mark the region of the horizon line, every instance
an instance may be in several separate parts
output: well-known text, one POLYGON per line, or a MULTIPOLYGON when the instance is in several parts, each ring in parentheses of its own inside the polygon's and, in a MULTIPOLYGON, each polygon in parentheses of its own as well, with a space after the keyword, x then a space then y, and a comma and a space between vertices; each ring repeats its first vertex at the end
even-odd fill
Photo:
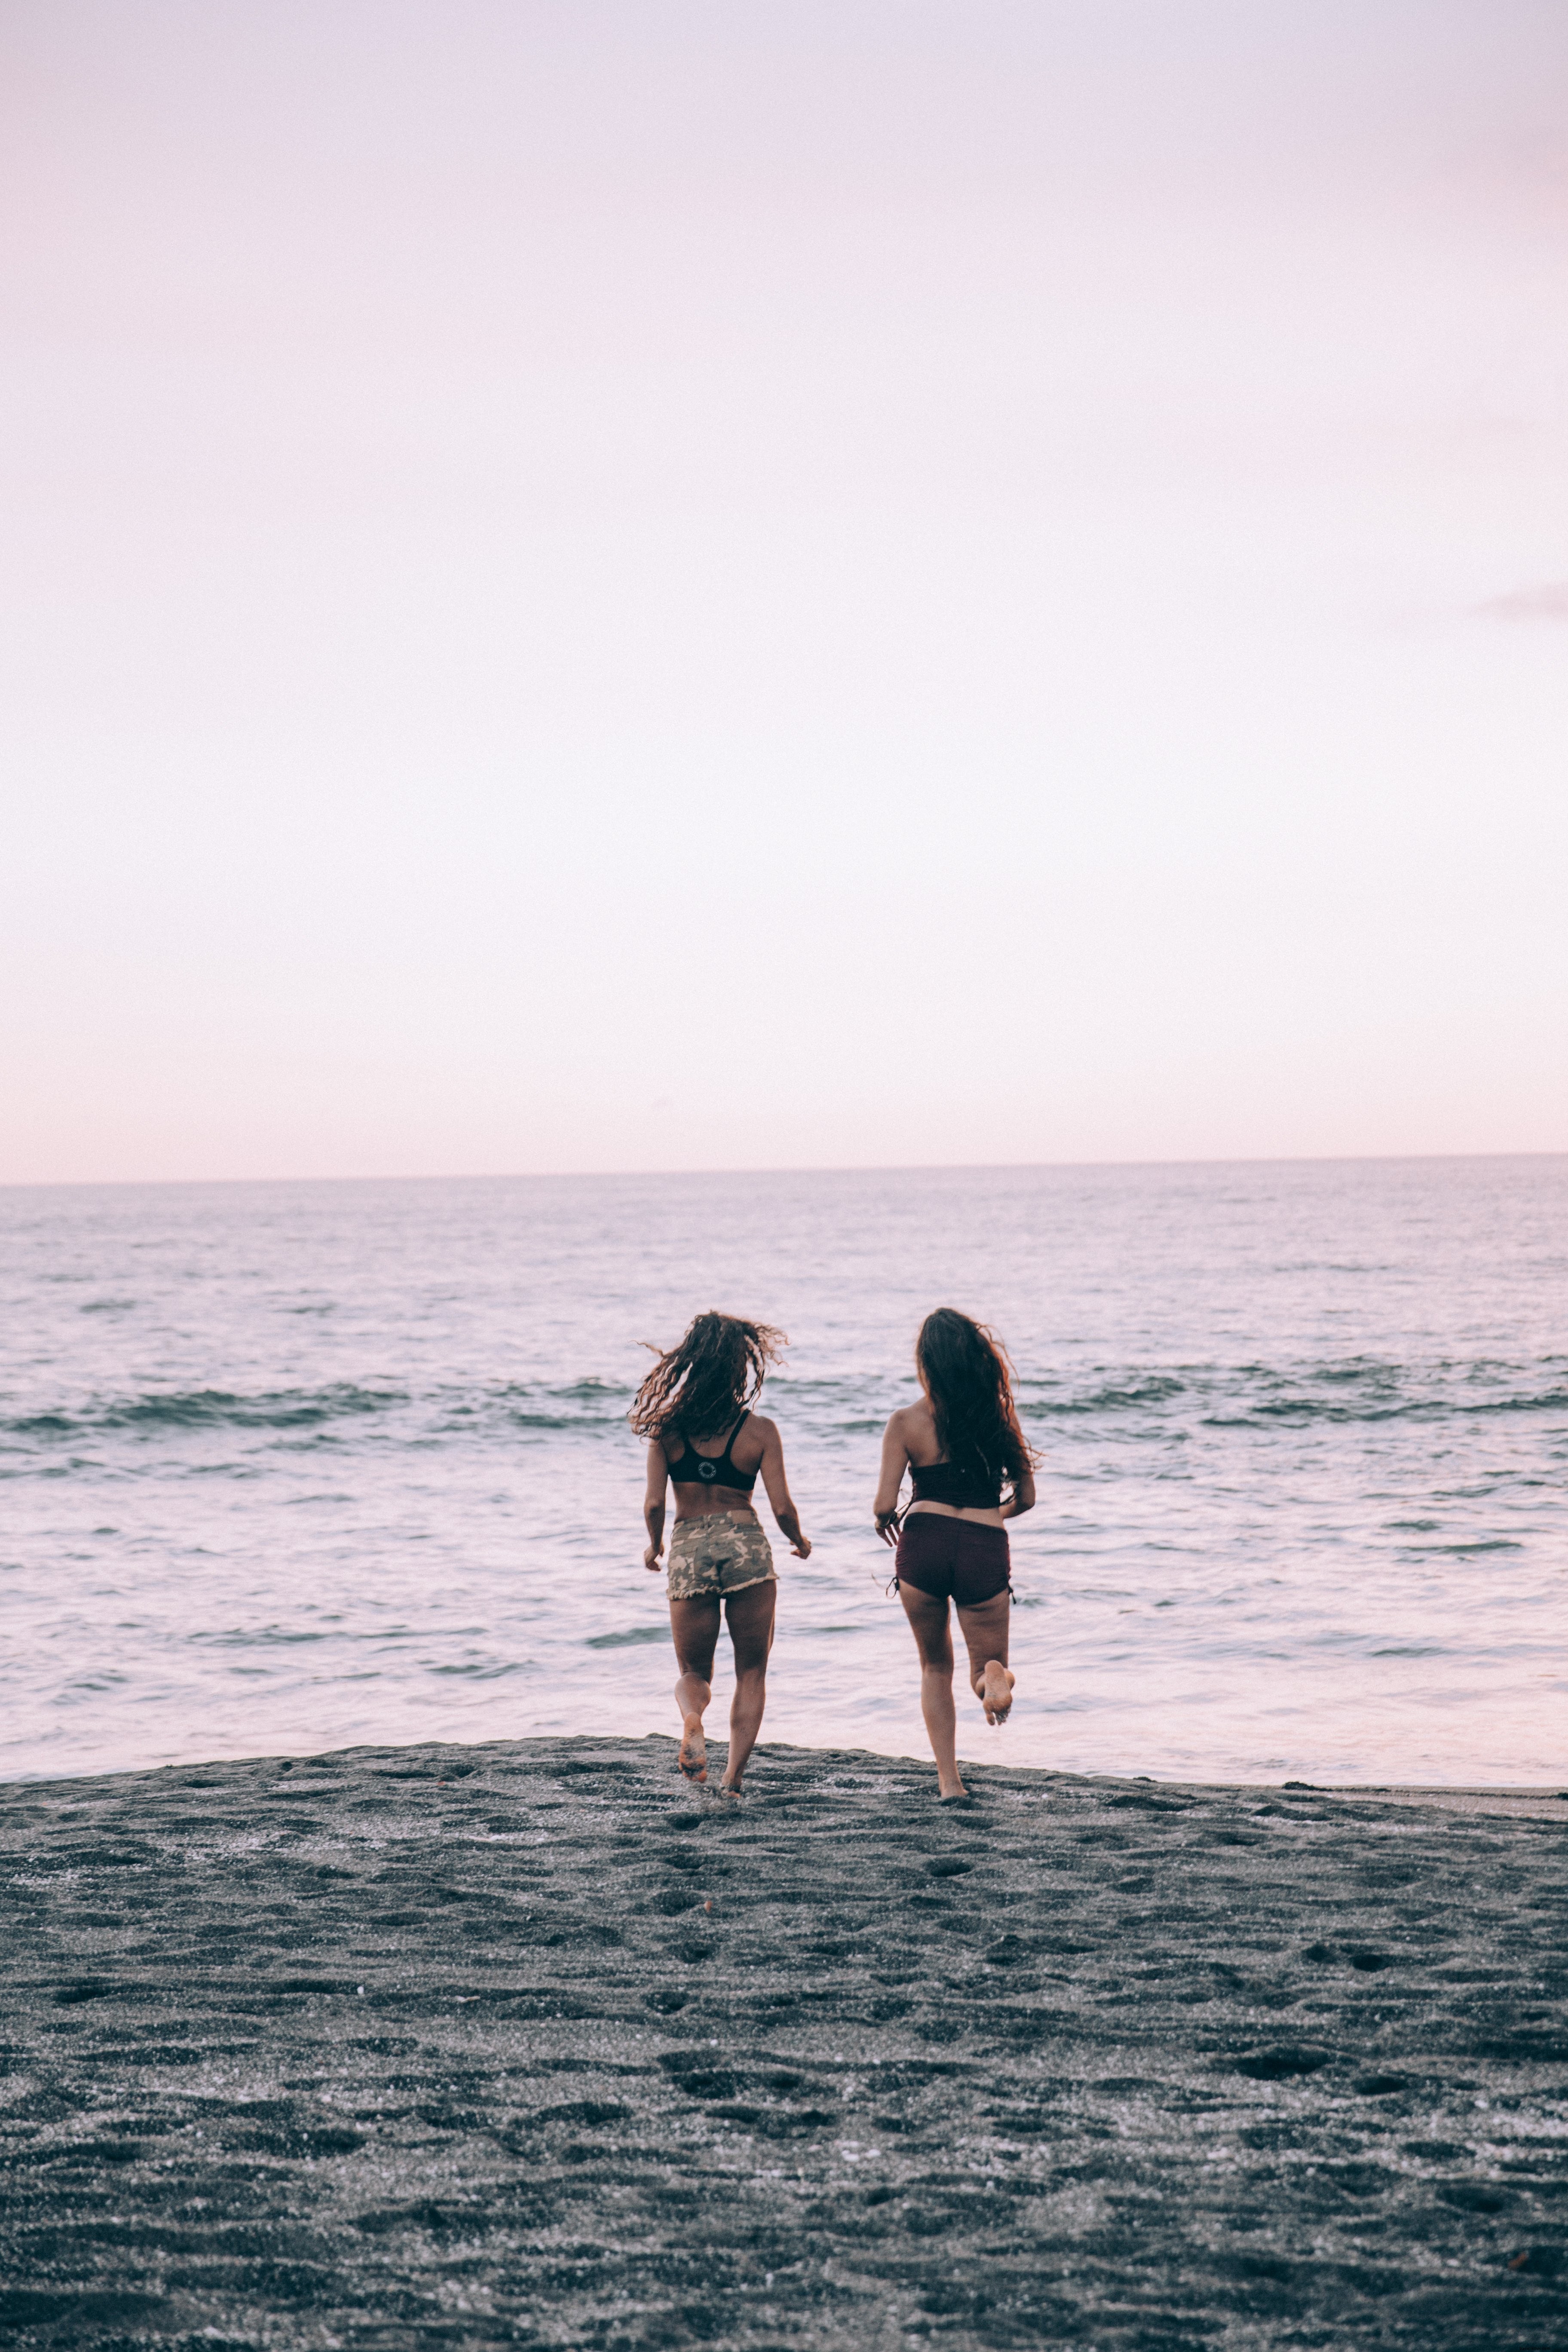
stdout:
POLYGON ((823 1163, 775 1166, 528 1169, 429 1173, 0 1179, 0 1192, 318 1185, 466 1184, 598 1181, 637 1181, 709 1178, 984 1173, 1028 1171, 1391 1165, 1568 1159, 1568 1148, 1516 1150, 1295 1153, 1072 1160, 823 1163))

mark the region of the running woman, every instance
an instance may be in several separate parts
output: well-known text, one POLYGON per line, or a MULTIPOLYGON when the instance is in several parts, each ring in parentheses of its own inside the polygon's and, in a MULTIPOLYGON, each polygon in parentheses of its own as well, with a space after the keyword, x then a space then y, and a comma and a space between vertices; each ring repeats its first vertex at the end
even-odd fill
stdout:
POLYGON ((921 1656, 922 1713, 937 1764, 942 1803, 972 1803, 957 1767, 950 1602, 955 1605, 969 1655, 970 1681, 990 1724, 1002 1725, 1011 1709, 1016 1678, 1007 1666, 1011 1597, 1009 1544, 1005 1522, 1030 1509, 1035 1503, 1034 1456, 1020 1430, 1006 1354, 990 1331, 956 1309, 942 1307, 927 1316, 917 1339, 915 1359, 921 1401, 894 1412, 886 1427, 875 1508, 877 1533, 896 1548, 896 1581, 921 1656), (912 1475, 912 1498, 900 1517, 899 1500, 905 1469, 912 1475))
POLYGON ((674 1696, 683 1721, 679 1769, 691 1780, 707 1780, 703 1717, 711 1698, 711 1673, 723 1607, 737 1671, 722 1791, 737 1795, 763 1717, 767 1661, 773 1633, 776 1575, 769 1541, 750 1498, 759 1470, 776 1521, 798 1559, 811 1552, 788 1490, 780 1433, 774 1422, 749 1409, 771 1365, 781 1359, 786 1337, 773 1328, 711 1311, 697 1317, 678 1346, 658 1357, 627 1416, 636 1433, 647 1440, 645 1569, 657 1573, 664 1548, 667 1482, 675 1489, 675 1519, 669 1544, 668 1594, 679 1672, 674 1696))

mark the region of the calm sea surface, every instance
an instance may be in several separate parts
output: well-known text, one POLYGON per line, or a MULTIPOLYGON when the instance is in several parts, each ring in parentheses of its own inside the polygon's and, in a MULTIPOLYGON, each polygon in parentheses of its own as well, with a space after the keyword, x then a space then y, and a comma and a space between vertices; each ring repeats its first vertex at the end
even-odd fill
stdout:
POLYGON ((678 1729, 661 1581, 641 1569, 641 1454, 624 1420, 650 1339, 668 1345, 697 1309, 716 1305, 783 1324, 794 1347, 767 1391, 815 1553, 801 1565, 777 1539, 782 1605, 765 1738, 923 1754, 912 1644, 868 1521, 883 1417, 913 1395, 910 1343, 923 1311, 951 1302, 993 1322, 1015 1352, 1026 1430, 1043 1453, 1039 1507, 1015 1530, 1016 1715, 999 1735, 974 1716, 961 1754, 1153 1776, 1497 1783, 1563 1780, 1568 1501, 1568 1160, 15 1190, 0 1193, 0 1773, 47 1774, 374 1742, 678 1729))

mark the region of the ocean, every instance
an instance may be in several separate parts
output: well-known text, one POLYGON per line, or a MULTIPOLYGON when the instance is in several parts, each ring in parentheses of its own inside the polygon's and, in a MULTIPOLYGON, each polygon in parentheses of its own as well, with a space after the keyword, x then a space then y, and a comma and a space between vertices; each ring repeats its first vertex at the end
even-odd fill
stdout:
MULTIPOLYGON (((760 1769, 769 1739, 925 1756, 913 1649, 869 1516, 884 1417, 915 1394, 910 1349, 923 1312, 951 1303, 993 1324, 1013 1352, 1026 1430, 1041 1453, 1037 1508, 1013 1528, 1018 1698, 1011 1724, 992 1732, 961 1690, 961 1757, 1089 1771, 1225 1780, 1502 1785, 1562 1780, 1568 1499, 1568 1159, 1531 1159, 13 1189, 0 1192, 0 1773, 11 1779, 389 1742, 679 1730, 662 1581, 642 1570, 642 1453, 624 1417, 648 1356, 709 1306, 781 1324, 793 1346, 765 1392, 814 1553, 801 1564, 775 1534, 781 1603, 760 1769)), ((721 1738, 730 1684, 724 1643, 710 1731, 721 1738)))

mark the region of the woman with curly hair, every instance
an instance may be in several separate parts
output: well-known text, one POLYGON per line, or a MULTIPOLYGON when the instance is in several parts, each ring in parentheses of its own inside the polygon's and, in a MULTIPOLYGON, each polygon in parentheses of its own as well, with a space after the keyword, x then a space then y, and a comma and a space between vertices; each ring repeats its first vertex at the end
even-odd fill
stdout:
POLYGON ((958 1769, 949 1602, 954 1603, 968 1652, 971 1684, 993 1726, 1007 1720, 1016 1678, 1007 1667, 1011 1587, 1007 1521, 1035 1505, 1034 1456, 1020 1430, 1005 1350, 986 1328, 955 1309, 943 1307, 926 1317, 916 1341, 915 1364, 922 1392, 921 1402, 894 1412, 886 1427, 875 1509, 877 1533, 896 1549, 896 1580, 921 1661, 921 1710, 937 1764, 941 1802, 971 1803, 958 1769), (912 1474, 912 1498, 900 1518, 899 1501, 905 1469, 912 1474))
POLYGON ((781 1358, 786 1336, 773 1328, 712 1311, 697 1317, 677 1347, 658 1356, 628 1415, 635 1432, 647 1440, 645 1568, 657 1573, 663 1550, 667 1483, 675 1488, 675 1520, 669 1545, 668 1591, 679 1673, 674 1695, 683 1720, 679 1768, 691 1780, 707 1780, 703 1717, 711 1697, 711 1675, 722 1605, 731 1639, 736 1674, 722 1790, 737 1794, 763 1717, 767 1660, 773 1638, 776 1580, 770 1545, 750 1498, 759 1470, 776 1521, 798 1559, 811 1552, 789 1494, 778 1426, 749 1407, 762 1387, 767 1367, 781 1358))

